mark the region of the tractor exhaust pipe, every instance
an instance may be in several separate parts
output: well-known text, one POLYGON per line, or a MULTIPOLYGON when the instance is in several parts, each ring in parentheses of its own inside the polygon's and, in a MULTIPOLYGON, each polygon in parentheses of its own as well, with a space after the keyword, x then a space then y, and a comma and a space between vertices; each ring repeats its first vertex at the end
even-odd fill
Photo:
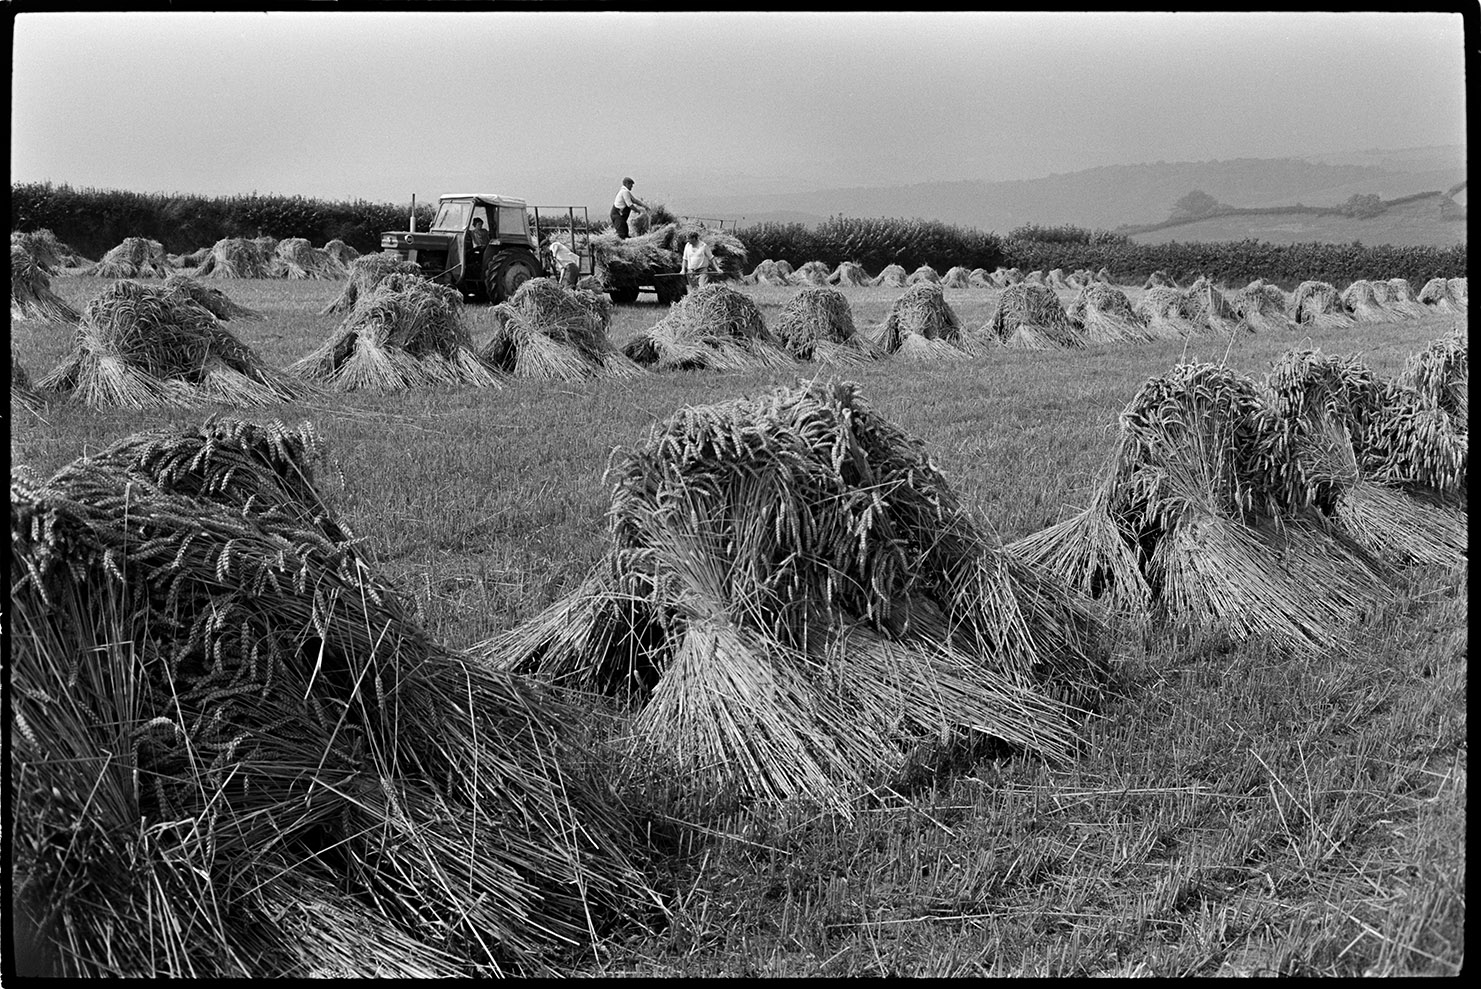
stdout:
POLYGON ((416 199, 415 194, 412 195, 411 212, 409 215, 409 220, 408 233, 415 233, 415 213, 416 199))

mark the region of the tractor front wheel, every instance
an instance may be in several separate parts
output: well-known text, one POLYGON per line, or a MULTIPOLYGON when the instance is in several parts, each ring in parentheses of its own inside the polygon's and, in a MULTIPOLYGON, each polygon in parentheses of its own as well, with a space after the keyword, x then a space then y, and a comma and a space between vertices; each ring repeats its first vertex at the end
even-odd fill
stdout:
POLYGON ((523 283, 542 274, 541 268, 535 258, 527 252, 515 251, 499 251, 486 258, 484 268, 484 279, 489 302, 496 304, 509 300, 523 283))

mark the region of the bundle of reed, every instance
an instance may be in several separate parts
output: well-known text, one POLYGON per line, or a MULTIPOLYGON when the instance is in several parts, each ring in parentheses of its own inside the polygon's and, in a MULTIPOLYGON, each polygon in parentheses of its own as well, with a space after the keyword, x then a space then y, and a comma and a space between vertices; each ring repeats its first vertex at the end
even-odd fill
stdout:
POLYGON ((1458 566, 1464 561, 1467 533, 1466 517, 1426 498, 1413 498, 1402 486, 1384 482, 1384 459, 1390 444, 1383 434, 1389 418, 1383 410, 1391 389, 1358 358, 1329 355, 1308 348, 1287 352, 1274 362, 1265 382, 1277 412, 1286 419, 1294 435, 1293 460, 1303 498, 1335 523, 1366 551, 1393 564, 1419 563, 1458 566))
POLYGON ((826 287, 807 286, 801 289, 783 308, 773 323, 772 330, 779 343, 795 360, 844 365, 859 364, 873 360, 878 356, 875 347, 861 334, 857 332, 848 300, 837 290, 826 287))
MULTIPOLYGON (((1341 307, 1358 323, 1393 322, 1396 317, 1379 300, 1372 283, 1367 280, 1360 279, 1352 282, 1340 294, 1341 307)), ((1387 295, 1387 287, 1385 283, 1383 294, 1387 295)))
POLYGON ((784 259, 776 262, 776 271, 784 278, 789 279, 788 285, 790 281, 793 274, 793 266, 784 259))
POLYGON ((94 263, 80 256, 68 245, 60 241, 50 229, 42 228, 33 231, 12 231, 11 244, 22 248, 46 274, 57 274, 64 270, 89 266, 94 263))
POLYGON ((265 318, 263 313, 235 303, 221 290, 202 284, 188 275, 177 272, 168 276, 163 284, 164 289, 181 294, 208 311, 219 320, 226 321, 233 319, 261 319, 265 318))
POLYGON ((1368 440, 1363 468, 1367 476, 1463 506, 1467 501, 1468 432, 1465 419, 1453 415, 1426 395, 1397 381, 1386 383, 1368 440))
POLYGON ((1426 307, 1431 313, 1462 314, 1468 309, 1466 303, 1456 296, 1448 279, 1437 277, 1429 280, 1417 295, 1417 302, 1426 307))
POLYGON ((1004 285, 1021 283, 1023 280, 1023 275, 1021 271, 1018 267, 1013 267, 1002 270, 1004 281, 1004 285))
POLYGON ((1388 566, 1330 527, 1306 497, 1306 476, 1295 465, 1294 446, 1300 435, 1255 381, 1228 368, 1209 364, 1183 364, 1144 385, 1120 417, 1120 435, 1109 466, 1085 510, 1009 548, 1105 601, 1109 609, 1135 619, 1160 618, 1175 625, 1222 632, 1237 640, 1260 638, 1296 653, 1331 648, 1351 622, 1390 596, 1388 566))
POLYGON ((825 262, 814 260, 806 262, 796 269, 792 276, 793 283, 815 286, 826 286, 829 282, 830 272, 825 262))
POLYGON ((1183 293, 1182 316, 1200 333, 1214 333, 1222 335, 1230 335, 1244 328, 1237 313, 1225 297, 1208 279, 1200 277, 1183 293))
POLYGON ((268 277, 280 277, 292 280, 327 279, 345 278, 349 270, 324 249, 314 248, 306 238, 287 238, 277 243, 273 256, 268 259, 267 266, 268 277))
POLYGON ((983 328, 983 335, 999 344, 1013 348, 1039 350, 1062 348, 1084 348, 1086 340, 1071 322, 1054 291, 1046 286, 1024 282, 1007 286, 999 296, 992 314, 983 328))
POLYGON ((1385 303, 1386 307, 1396 315, 1407 318, 1422 318, 1430 315, 1430 311, 1418 302, 1408 281, 1402 278, 1392 278, 1387 281, 1388 297, 1385 303))
POLYGON ((1468 432, 1468 336, 1458 323, 1451 333, 1430 342, 1425 349, 1409 356, 1396 381, 1397 385, 1417 392, 1423 400, 1446 412, 1461 432, 1468 432))
POLYGON ((119 245, 108 251, 98 263, 81 269, 78 273, 104 278, 132 278, 165 277, 171 272, 163 247, 160 242, 138 237, 130 237, 124 239, 119 245))
POLYGON ((768 396, 682 410, 653 430, 646 444, 615 463, 608 555, 574 593, 526 623, 474 648, 503 668, 626 699, 637 709, 632 745, 641 759, 686 782, 693 800, 805 801, 843 807, 863 787, 893 782, 908 763, 928 759, 943 740, 990 736, 1059 760, 1070 756, 1077 730, 1073 704, 1089 697, 1103 670, 1096 641, 1100 626, 1063 586, 1000 552, 966 513, 918 440, 875 413, 853 384, 816 381, 768 396))
POLYGON ((790 277, 780 269, 780 264, 770 259, 765 259, 757 265, 753 272, 744 279, 749 284, 786 285, 792 284, 790 277))
POLYGON ((273 277, 270 266, 271 252, 265 252, 260 241, 243 238, 224 238, 216 242, 210 250, 210 254, 196 269, 197 277, 240 279, 259 279, 273 277))
POLYGON ((1046 284, 1051 288, 1063 290, 1069 290, 1079 286, 1072 286, 1066 281, 1064 270, 1060 268, 1056 268, 1049 271, 1045 277, 1046 284))
POLYGON ((1291 318, 1302 329, 1326 329, 1350 327, 1355 324, 1335 287, 1326 282, 1307 280, 1299 285, 1291 301, 1291 318))
POLYGON ((1165 288, 1178 289, 1177 281, 1164 270, 1160 269, 1152 272, 1142 286, 1145 291, 1157 288, 1165 288))
POLYGON ((291 376, 271 368, 221 324, 215 315, 179 289, 121 280, 109 286, 87 304, 79 322, 75 349, 37 384, 42 390, 70 394, 92 407, 154 408, 215 402, 228 405, 257 406, 295 400, 313 392, 291 376))
POLYGON ((1106 267, 1102 267, 1095 275, 1096 280, 1107 284, 1111 284, 1114 282, 1110 272, 1106 267))
POLYGON ((352 312, 362 298, 369 296, 380 282, 390 275, 419 276, 422 270, 416 263, 402 258, 394 252, 379 252, 361 256, 353 261, 349 268, 347 281, 340 294, 320 311, 319 315, 327 315, 352 312))
MULTIPOLYGON (((592 275, 581 276, 576 285, 578 291, 592 292, 590 293, 601 295, 604 290, 601 280, 592 275)), ((606 319, 610 320, 610 308, 606 319)))
POLYGON ((757 304, 747 295, 723 283, 710 283, 686 295, 654 326, 633 335, 623 347, 623 353, 637 364, 660 371, 710 369, 734 370, 794 366, 793 358, 778 347, 757 304))
POLYGON ((1199 334, 1199 329, 1184 316, 1184 296, 1179 289, 1168 287, 1156 287, 1145 290, 1133 309, 1152 337, 1158 339, 1185 339, 1199 334))
POLYGON ((355 260, 361 256, 357 250, 342 240, 337 238, 327 241, 323 249, 331 258, 337 262, 347 271, 355 260))
POLYGON ((13 239, 10 250, 11 262, 12 290, 10 305, 11 321, 32 319, 56 323, 76 324, 81 315, 64 299, 52 291, 49 275, 35 257, 13 239))
POLYGON ((1023 276, 1022 283, 1024 284, 1048 287, 1046 273, 1042 270, 1034 270, 1023 276))
POLYGON ((185 435, 135 438, 38 483, 12 472, 10 677, 17 689, 11 723, 14 896, 22 915, 39 919, 24 932, 52 975, 71 977, 549 974, 556 952, 590 941, 614 914, 638 909, 645 887, 625 851, 627 823, 606 788, 593 783, 574 712, 537 685, 499 673, 434 643, 415 618, 411 600, 384 579, 340 529, 315 495, 297 444, 284 430, 219 419, 185 435))
POLYGON ((870 279, 863 267, 855 262, 845 261, 839 263, 833 272, 827 277, 827 284, 842 286, 865 286, 870 283, 870 279))
POLYGON ((39 416, 45 405, 44 397, 33 389, 29 376, 12 351, 12 366, 10 382, 10 401, 12 420, 14 420, 17 409, 27 412, 34 416, 39 416))
POLYGON ((210 248, 202 248, 197 251, 184 254, 167 254, 167 260, 172 268, 179 270, 198 268, 210 255, 210 248))
POLYGON ((984 268, 976 268, 971 271, 968 276, 968 285, 976 287, 993 287, 997 285, 992 274, 988 273, 984 268))
POLYGON ((943 290, 938 283, 923 281, 912 285, 893 302, 874 344, 883 355, 908 360, 962 359, 969 355, 964 347, 959 317, 945 299, 943 290))
POLYGON ((1231 296, 1230 304, 1244 329, 1252 333, 1287 330, 1295 328, 1287 317, 1288 303, 1284 292, 1275 286, 1257 279, 1231 296))
MULTIPOLYGON (((367 294, 362 296, 341 324, 321 346, 288 368, 308 380, 325 382, 342 391, 365 390, 389 393, 417 387, 441 385, 468 385, 476 387, 499 387, 498 375, 480 356, 463 321, 463 296, 458 290, 429 281, 417 274, 389 273, 367 294)), ((369 259, 362 256, 357 266, 369 259)))
POLYGON ((1452 296, 1463 306, 1468 304, 1468 281, 1467 277, 1462 276, 1460 277, 1454 277, 1447 280, 1452 296))
POLYGON ((914 285, 923 283, 940 284, 941 278, 934 268, 926 264, 922 264, 906 278, 907 285, 914 285))
POLYGON ((963 289, 971 287, 970 274, 969 270, 961 266, 952 266, 941 278, 941 284, 945 287, 957 289, 963 289))
POLYGON ((902 288, 907 286, 907 275, 904 268, 897 264, 889 264, 880 273, 871 280, 870 285, 875 286, 898 287, 902 288))
POLYGON ((610 324, 611 305, 605 296, 582 290, 570 291, 550 278, 536 278, 525 281, 509 301, 494 307, 495 333, 479 352, 483 360, 495 370, 518 377, 569 380, 598 377, 634 377, 645 372, 608 341, 607 329, 610 324))
POLYGON ((278 239, 269 235, 260 235, 250 240, 256 246, 263 257, 269 259, 273 257, 279 242, 278 239))
POLYGON ((1121 290, 1092 280, 1082 287, 1065 311, 1069 322, 1078 328, 1087 343, 1113 343, 1147 341, 1153 338, 1137 315, 1129 299, 1121 290))

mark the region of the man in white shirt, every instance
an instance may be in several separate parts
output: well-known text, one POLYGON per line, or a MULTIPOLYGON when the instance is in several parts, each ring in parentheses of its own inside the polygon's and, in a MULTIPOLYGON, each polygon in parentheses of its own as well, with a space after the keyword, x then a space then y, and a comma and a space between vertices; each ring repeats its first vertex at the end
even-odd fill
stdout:
POLYGON ((634 196, 631 190, 635 181, 630 177, 624 177, 621 187, 616 195, 610 215, 611 223, 619 239, 629 238, 628 218, 634 207, 648 212, 648 205, 634 196))
POLYGON ((574 289, 579 277, 579 257, 572 249, 559 239, 552 237, 548 241, 547 247, 553 259, 559 282, 565 287, 574 289))
POLYGON ((698 231, 690 231, 683 249, 681 269, 691 290, 707 285, 709 279, 708 272, 714 259, 709 245, 701 239, 698 231))

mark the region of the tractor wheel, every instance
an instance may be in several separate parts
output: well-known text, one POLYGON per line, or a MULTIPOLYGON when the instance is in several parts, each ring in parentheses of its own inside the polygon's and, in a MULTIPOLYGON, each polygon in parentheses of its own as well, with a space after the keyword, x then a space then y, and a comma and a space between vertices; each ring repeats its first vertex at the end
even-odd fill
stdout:
POLYGON ((497 251, 485 259, 484 278, 489 302, 496 304, 509 300, 526 280, 542 276, 542 270, 534 257, 526 251, 497 251))
POLYGON ((611 299, 614 304, 629 305, 636 303, 639 293, 639 289, 635 286, 630 287, 608 289, 608 293, 611 299))

